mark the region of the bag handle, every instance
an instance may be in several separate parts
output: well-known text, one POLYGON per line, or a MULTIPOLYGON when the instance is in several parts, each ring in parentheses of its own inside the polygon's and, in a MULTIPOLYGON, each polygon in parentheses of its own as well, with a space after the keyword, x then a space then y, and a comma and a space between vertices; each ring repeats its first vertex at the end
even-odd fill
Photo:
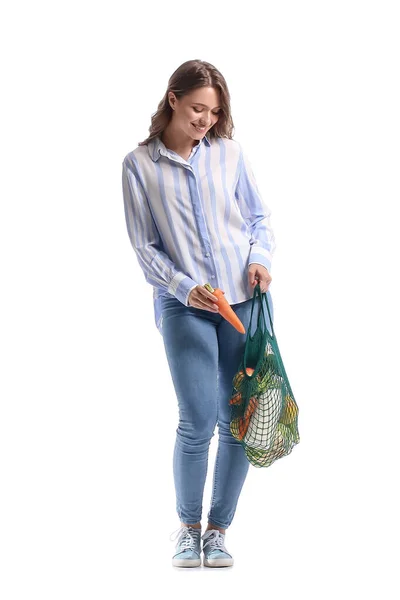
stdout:
POLYGON ((249 335, 251 326, 254 307, 257 295, 259 295, 261 304, 261 310, 259 311, 258 322, 257 328, 261 328, 261 315, 264 319, 264 323, 266 323, 264 308, 263 299, 265 296, 270 326, 271 324, 272 337, 275 337, 272 320, 268 303, 265 292, 261 292, 260 284, 258 282, 254 290, 250 319, 249 328, 249 335))
POLYGON ((263 303, 263 299, 265 294, 261 292, 260 284, 258 282, 255 287, 253 295, 251 312, 249 325, 248 327, 243 362, 245 377, 246 381, 253 379, 255 375, 258 371, 264 359, 264 351, 268 338, 273 339, 275 338, 272 321, 267 300, 267 309, 271 327, 272 335, 270 334, 266 323, 263 303), (248 349, 250 344, 259 344, 259 353, 257 363, 255 367, 254 372, 250 375, 247 374, 246 369, 248 354, 248 349), (251 331, 252 318, 254 310, 254 307, 257 296, 260 296, 261 305, 261 309, 259 312, 257 328, 252 336, 251 331), (261 321, 262 316, 264 319, 264 331, 262 334, 261 321), (257 337, 257 343, 255 341, 257 337))

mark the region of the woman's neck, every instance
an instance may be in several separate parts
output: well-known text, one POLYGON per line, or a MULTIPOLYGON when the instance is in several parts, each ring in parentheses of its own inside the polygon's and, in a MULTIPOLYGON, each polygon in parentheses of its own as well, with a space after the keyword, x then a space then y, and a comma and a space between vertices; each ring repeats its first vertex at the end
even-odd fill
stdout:
POLYGON ((161 133, 160 139, 168 149, 173 151, 181 156, 186 160, 191 153, 194 146, 201 142, 198 140, 194 140, 186 136, 181 137, 177 134, 168 130, 168 128, 161 133))

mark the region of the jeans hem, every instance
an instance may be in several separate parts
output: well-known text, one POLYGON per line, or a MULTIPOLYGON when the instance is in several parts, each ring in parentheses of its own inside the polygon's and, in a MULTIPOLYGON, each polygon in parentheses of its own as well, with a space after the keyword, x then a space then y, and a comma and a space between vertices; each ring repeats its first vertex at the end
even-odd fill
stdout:
POLYGON ((224 529, 226 529, 231 525, 229 524, 227 525, 221 522, 217 522, 219 521, 214 519, 210 516, 208 517, 208 521, 211 525, 215 525, 224 529))

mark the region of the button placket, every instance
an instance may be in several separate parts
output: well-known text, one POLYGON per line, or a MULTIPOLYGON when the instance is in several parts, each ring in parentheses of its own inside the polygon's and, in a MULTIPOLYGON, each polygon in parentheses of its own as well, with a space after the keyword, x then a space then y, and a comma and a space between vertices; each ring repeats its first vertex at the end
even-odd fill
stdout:
MULTIPOLYGON (((202 219, 201 223, 199 220, 200 227, 199 225, 199 227, 200 233, 202 228, 201 225, 203 225, 204 231, 206 235, 204 235, 205 238, 208 242, 209 238, 210 238, 207 228, 204 216, 204 211, 202 210, 200 215, 202 219)), ((202 205, 201 204, 197 181, 195 174, 193 173, 196 185, 197 199, 200 207, 202 205)), ((211 256, 210 252, 206 251, 205 256, 207 258, 211 256)), ((215 275, 211 274, 209 278, 215 280, 215 275)), ((214 265, 214 271, 215 269, 215 263, 214 265)), ((210 246, 209 241, 208 243, 210 246)), ((207 248, 204 249, 207 250, 207 248)))
MULTIPOLYGON (((196 201, 194 204, 192 195, 191 193, 192 204, 194 212, 196 219, 198 230, 202 239, 203 237, 208 240, 209 238, 207 227, 206 225, 203 211, 200 211, 198 207, 196 201)), ((169 156, 170 160, 172 160, 183 166, 194 178, 196 189, 196 195, 198 204, 201 206, 199 192, 197 184, 197 180, 194 172, 192 166, 183 161, 178 160, 172 156, 169 156)), ((206 251, 205 257, 209 258, 211 256, 210 252, 206 251)), ((216 276, 211 274, 209 279, 215 280, 216 276)), ((216 266, 214 262, 214 271, 216 270, 216 266)), ((191 186, 189 186, 189 190, 191 191, 191 186)))

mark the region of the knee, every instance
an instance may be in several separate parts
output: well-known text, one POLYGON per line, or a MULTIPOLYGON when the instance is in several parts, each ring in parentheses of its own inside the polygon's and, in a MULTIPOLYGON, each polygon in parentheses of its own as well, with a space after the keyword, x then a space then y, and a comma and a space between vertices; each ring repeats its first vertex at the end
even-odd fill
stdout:
POLYGON ((217 424, 217 414, 212 414, 189 420, 184 420, 180 419, 177 430, 177 434, 187 442, 193 444, 191 445, 199 444, 210 441, 214 434, 215 428, 217 424))

